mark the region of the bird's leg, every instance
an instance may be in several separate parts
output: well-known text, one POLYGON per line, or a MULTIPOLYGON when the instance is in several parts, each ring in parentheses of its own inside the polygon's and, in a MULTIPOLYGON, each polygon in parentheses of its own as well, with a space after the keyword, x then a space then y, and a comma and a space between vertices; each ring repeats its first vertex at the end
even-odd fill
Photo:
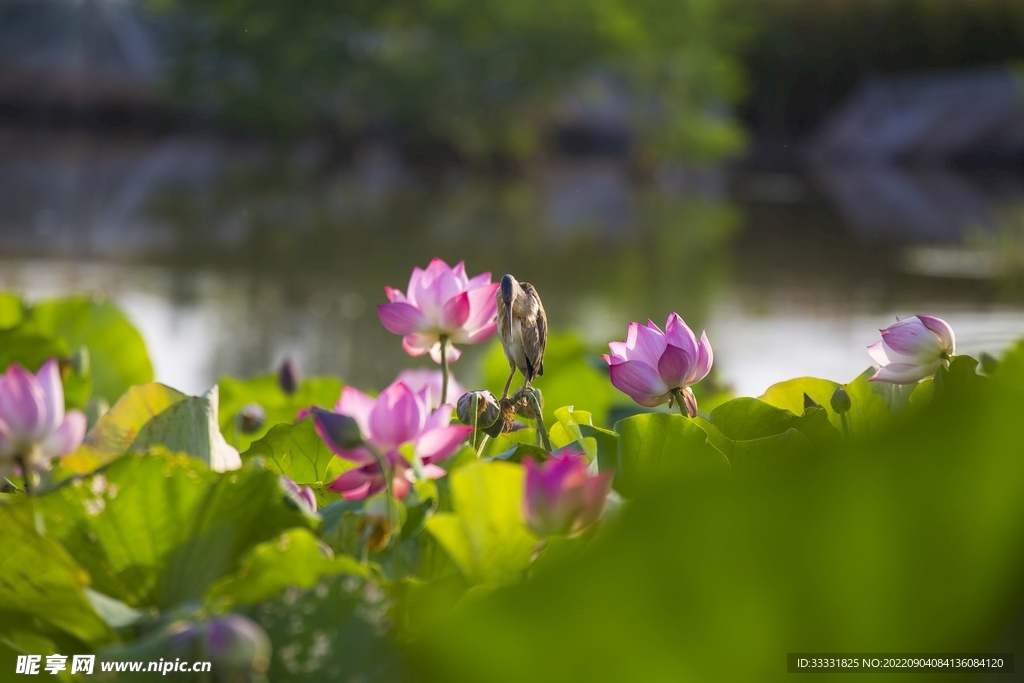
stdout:
POLYGON ((510 374, 506 383, 503 393, 502 399, 508 398, 509 392, 510 387, 516 371, 516 368, 513 366, 510 374))

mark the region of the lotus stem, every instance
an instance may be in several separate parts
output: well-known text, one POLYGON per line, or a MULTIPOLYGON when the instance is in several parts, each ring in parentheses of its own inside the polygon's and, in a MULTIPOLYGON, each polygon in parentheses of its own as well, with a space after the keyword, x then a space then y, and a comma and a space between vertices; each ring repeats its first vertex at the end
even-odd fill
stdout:
POLYGON ((677 387, 672 389, 671 394, 681 415, 688 418, 689 416, 681 390, 677 387))
POLYGON ((31 472, 28 467, 26 458, 22 455, 15 456, 15 459, 21 469, 24 482, 24 490, 27 496, 33 496, 33 489, 31 479, 31 472))
POLYGON ((447 393, 449 381, 449 372, 447 354, 446 348, 448 339, 447 335, 440 335, 440 346, 442 374, 442 379, 441 402, 442 405, 447 403, 447 393))
POLYGON ((847 441, 850 441, 850 432, 847 417, 845 411, 844 413, 840 413, 844 434, 847 441))
POLYGON ((385 493, 387 504, 388 523, 391 524, 391 516, 393 500, 393 483, 392 478, 393 474, 384 457, 378 452, 376 448, 364 442, 364 446, 370 451, 384 475, 385 493))
POLYGON ((540 437, 543 448, 549 452, 552 451, 550 441, 544 423, 541 406, 532 387, 523 393, 525 393, 526 398, 535 414, 536 423, 538 435, 540 437))

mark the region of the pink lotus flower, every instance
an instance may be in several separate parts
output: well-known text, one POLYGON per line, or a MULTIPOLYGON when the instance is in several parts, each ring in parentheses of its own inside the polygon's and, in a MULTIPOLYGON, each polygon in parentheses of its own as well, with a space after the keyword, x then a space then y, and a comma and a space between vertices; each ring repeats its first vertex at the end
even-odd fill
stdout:
MULTIPOLYGON (((442 371, 425 368, 417 368, 415 369, 406 369, 400 372, 395 381, 404 383, 414 393, 426 392, 426 403, 428 408, 435 409, 441 405, 441 396, 443 377, 442 371)), ((448 396, 461 397, 465 392, 465 388, 450 375, 449 379, 448 396)))
POLYGON ((52 458, 62 456, 77 449, 85 435, 87 420, 80 410, 65 411, 63 386, 57 361, 50 358, 35 375, 15 363, 0 377, 0 476, 6 474, 19 458, 31 469, 44 470, 52 458))
POLYGON ((281 485, 289 499, 302 509, 310 513, 316 513, 318 508, 314 490, 309 486, 301 487, 294 481, 285 475, 281 475, 280 478, 281 485))
POLYGON ((690 387, 706 377, 713 365, 713 351, 704 331, 699 341, 678 314, 673 313, 668 316, 664 333, 650 319, 645 327, 635 322, 630 323, 626 342, 609 342, 610 353, 601 357, 609 364, 612 384, 642 406, 652 407, 667 402, 678 391, 685 403, 688 414, 692 417, 697 414, 696 400, 690 387))
POLYGON ((898 318, 896 323, 880 331, 883 339, 868 347, 868 353, 881 366, 870 380, 899 384, 910 384, 931 376, 955 353, 955 335, 948 323, 934 316, 918 315, 905 318, 898 318))
POLYGON ((432 359, 437 363, 441 362, 440 338, 445 335, 448 340, 446 354, 448 362, 454 362, 462 354, 452 343, 480 343, 496 332, 496 303, 494 294, 499 285, 490 281, 489 271, 472 278, 467 277, 463 261, 451 269, 442 259, 434 258, 426 269, 414 268, 406 293, 386 286, 385 291, 391 303, 378 305, 378 311, 381 322, 391 332, 404 336, 403 347, 411 356, 420 356, 429 351, 432 359))
POLYGON ((589 477, 587 460, 578 446, 572 444, 556 451, 539 468, 530 457, 524 459, 526 477, 523 504, 523 514, 526 524, 539 535, 566 534, 578 534, 596 522, 604 510, 613 477, 610 471, 589 477))
MULTIPOLYGON (((451 424, 452 405, 444 404, 432 412, 428 409, 426 389, 415 394, 405 383, 395 381, 375 399, 347 385, 335 407, 337 413, 351 417, 358 424, 363 442, 385 457, 393 471, 392 489, 396 497, 405 498, 414 475, 412 465, 398 450, 403 444, 411 444, 422 465, 423 476, 434 479, 445 475, 445 471, 435 464, 453 454, 472 431, 472 427, 451 424)), ((331 490, 338 491, 348 500, 358 500, 385 490, 384 475, 375 456, 366 445, 348 449, 332 441, 320 417, 315 416, 316 431, 334 453, 359 465, 356 469, 347 471, 328 485, 331 490)))

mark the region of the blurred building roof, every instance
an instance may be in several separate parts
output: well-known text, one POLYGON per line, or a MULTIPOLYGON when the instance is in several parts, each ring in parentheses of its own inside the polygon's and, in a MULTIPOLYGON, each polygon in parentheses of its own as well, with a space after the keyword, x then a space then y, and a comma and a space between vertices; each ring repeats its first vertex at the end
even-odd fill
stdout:
POLYGON ((139 7, 127 0, 0 0, 0 97, 3 101, 38 107, 52 105, 89 106, 149 102, 161 67, 155 31, 142 17, 139 7))
POLYGON ((866 163, 889 163, 894 161, 928 164, 974 155, 1017 157, 1024 155, 1024 80, 1007 67, 991 67, 879 77, 868 80, 847 98, 812 137, 806 150, 807 155, 816 161, 866 163))

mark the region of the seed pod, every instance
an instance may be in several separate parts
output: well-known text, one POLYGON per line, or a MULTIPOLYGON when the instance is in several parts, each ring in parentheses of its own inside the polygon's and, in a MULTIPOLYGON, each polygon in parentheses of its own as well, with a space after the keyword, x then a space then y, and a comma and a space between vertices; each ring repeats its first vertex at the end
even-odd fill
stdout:
POLYGON ((515 406, 511 400, 507 397, 499 400, 499 416, 492 426, 483 431, 492 437, 496 437, 505 432, 511 431, 515 421, 515 406))
MULTIPOLYGON (((515 410, 516 414, 527 419, 536 420, 537 416, 532 403, 529 398, 527 390, 516 394, 515 410)), ((544 404, 543 396, 539 389, 532 388, 528 391, 533 393, 541 410, 543 410, 544 404)))
POLYGON ((473 401, 475 395, 477 412, 475 426, 482 430, 489 428, 498 420, 500 413, 500 408, 496 399, 490 391, 471 391, 462 395, 457 402, 456 411, 458 418, 462 424, 474 426, 473 401))

